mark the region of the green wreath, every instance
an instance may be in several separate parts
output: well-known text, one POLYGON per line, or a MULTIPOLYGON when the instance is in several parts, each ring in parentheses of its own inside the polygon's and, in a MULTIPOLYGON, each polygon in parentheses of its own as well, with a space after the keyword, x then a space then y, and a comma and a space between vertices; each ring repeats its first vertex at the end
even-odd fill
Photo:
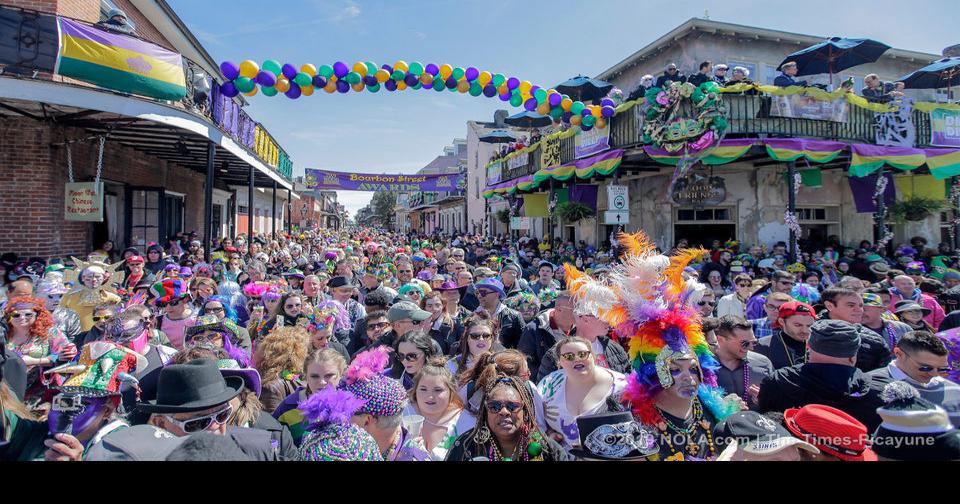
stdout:
POLYGON ((727 109, 720 96, 718 83, 712 81, 703 83, 698 88, 692 84, 673 82, 665 89, 654 87, 647 91, 645 99, 649 107, 646 112, 646 122, 644 128, 644 143, 651 144, 672 153, 682 152, 688 154, 705 153, 722 139, 728 126, 727 117, 727 109), (689 102, 692 106, 695 117, 683 117, 684 102, 689 102))

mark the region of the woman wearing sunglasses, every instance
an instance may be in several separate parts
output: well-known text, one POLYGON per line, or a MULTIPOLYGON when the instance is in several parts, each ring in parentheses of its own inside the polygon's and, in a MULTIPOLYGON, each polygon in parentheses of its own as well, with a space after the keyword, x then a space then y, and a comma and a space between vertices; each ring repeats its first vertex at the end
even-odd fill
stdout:
MULTIPOLYGON (((34 400, 39 400, 46 389, 47 385, 41 375, 43 370, 71 360, 77 355, 77 349, 57 327, 43 300, 31 297, 14 297, 9 300, 3 312, 4 318, 8 328, 6 336, 8 353, 16 353, 23 361, 27 368, 27 390, 24 402, 29 404, 34 400)), ((60 385, 60 379, 55 375, 53 385, 60 385)))
POLYGON ((580 440, 576 419, 582 415, 591 415, 613 411, 621 411, 620 398, 627 384, 625 374, 597 366, 592 344, 584 338, 572 336, 564 338, 557 343, 555 350, 559 358, 560 369, 548 375, 540 382, 539 389, 543 397, 545 414, 550 436, 568 450, 579 445, 580 440))
POLYGON ((449 342, 452 340, 459 340, 463 329, 462 325, 452 317, 450 315, 447 309, 447 303, 442 297, 442 293, 434 290, 424 296, 422 304, 423 309, 431 313, 431 317, 421 323, 422 329, 428 331, 433 339, 440 345, 444 355, 450 355, 449 342))
MULTIPOLYGON (((303 313, 303 309, 304 303, 302 295, 297 293, 287 293, 280 298, 276 315, 268 321, 258 336, 261 337, 272 332, 274 328, 296 326, 301 326, 306 324, 307 315, 303 313), (301 325, 301 319, 304 321, 301 325)), ((266 305, 266 296, 264 299, 266 305)))
POLYGON ((416 330, 407 332, 398 338, 395 345, 395 354, 401 366, 393 366, 395 378, 400 379, 405 389, 409 391, 413 386, 413 379, 430 358, 444 355, 439 346, 424 330, 416 330), (400 370, 399 374, 396 370, 400 370))
POLYGON ((172 346, 178 350, 183 348, 183 342, 186 329, 196 324, 197 314, 190 303, 188 285, 179 279, 166 279, 151 286, 151 293, 156 297, 155 304, 163 310, 164 314, 158 321, 158 328, 166 334, 172 346))
POLYGON ((333 300, 320 302, 314 309, 306 326, 310 337, 310 350, 316 350, 330 348, 338 352, 349 362, 350 357, 347 349, 336 337, 337 332, 342 334, 350 329, 349 316, 345 308, 340 302, 333 300))
POLYGON ((494 323, 489 319, 475 316, 468 319, 459 341, 452 346, 453 357, 449 360, 446 367, 454 376, 459 378, 463 373, 472 368, 481 355, 494 351, 502 350, 503 346, 496 341, 494 323))
POLYGON ((574 460, 560 445, 542 433, 535 420, 533 398, 523 378, 496 373, 495 366, 491 364, 493 376, 485 385, 476 427, 465 432, 456 439, 445 460, 454 461, 486 460, 493 461, 558 461, 574 460))

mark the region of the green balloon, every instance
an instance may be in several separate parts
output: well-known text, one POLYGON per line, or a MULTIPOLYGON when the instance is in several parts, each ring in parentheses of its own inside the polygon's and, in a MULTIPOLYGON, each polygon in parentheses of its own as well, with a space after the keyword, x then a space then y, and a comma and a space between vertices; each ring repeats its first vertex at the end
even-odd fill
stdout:
POLYGON ((409 64, 409 71, 414 75, 420 76, 423 73, 424 69, 423 65, 419 62, 414 61, 409 64))
POLYGON ((517 94, 512 96, 511 95, 510 104, 515 107, 518 107, 522 105, 522 97, 517 94))
POLYGON ((380 84, 375 84, 375 85, 367 87, 367 90, 372 93, 377 93, 381 88, 380 84))
POLYGON ((554 119, 559 119, 563 117, 564 112, 562 108, 563 107, 556 107, 551 110, 549 115, 554 119))
POLYGON ((373 62, 368 61, 363 63, 367 66, 367 75, 374 75, 379 69, 375 63, 373 62))
POLYGON ((305 87, 311 85, 313 79, 307 74, 302 72, 297 74, 293 81, 301 87, 305 87))
POLYGON ((455 80, 459 81, 463 78, 465 74, 465 70, 463 68, 457 67, 453 69, 452 76, 453 76, 455 80))
POLYGON ((279 92, 273 87, 262 87, 261 90, 262 93, 267 96, 270 97, 276 96, 279 92))
POLYGON ((332 67, 328 65, 323 65, 318 69, 318 74, 328 79, 333 75, 334 75, 334 71, 332 67))
POLYGON ((456 87, 452 87, 454 88, 448 88, 446 89, 450 92, 458 92, 458 88, 456 87))
POLYGON ((584 117, 583 116, 582 123, 587 126, 591 127, 595 125, 596 121, 596 117, 592 115, 584 117))
POLYGON ((541 88, 536 90, 537 91, 533 94, 539 104, 541 104, 545 102, 547 98, 547 91, 541 88))
POLYGON ((493 77, 492 81, 495 87, 499 87, 506 81, 506 77, 502 74, 495 74, 493 77))
POLYGON ((400 81, 404 79, 405 77, 405 72, 404 72, 400 70, 396 70, 392 73, 391 78, 396 81, 400 81))
POLYGON ((477 82, 473 82, 470 87, 469 94, 474 97, 480 96, 482 93, 482 87, 477 82))
POLYGON ((234 81, 235 87, 242 93, 248 93, 252 91, 256 86, 254 82, 250 79, 246 77, 239 77, 234 81))
POLYGON ((281 75, 282 69, 280 64, 274 60, 265 60, 262 66, 262 70, 267 71, 271 73, 276 77, 281 75))
POLYGON ((436 78, 433 82, 432 88, 437 91, 441 91, 445 88, 445 84, 443 80, 444 79, 436 78))
POLYGON ((418 81, 416 85, 412 88, 415 90, 419 90, 423 87, 422 83, 418 81))
POLYGON ((571 107, 571 112, 576 115, 579 115, 584 110, 585 106, 583 102, 579 101, 574 101, 571 107))
POLYGON ((359 73, 353 72, 349 72, 345 78, 346 81, 351 85, 355 85, 361 82, 362 78, 359 73))

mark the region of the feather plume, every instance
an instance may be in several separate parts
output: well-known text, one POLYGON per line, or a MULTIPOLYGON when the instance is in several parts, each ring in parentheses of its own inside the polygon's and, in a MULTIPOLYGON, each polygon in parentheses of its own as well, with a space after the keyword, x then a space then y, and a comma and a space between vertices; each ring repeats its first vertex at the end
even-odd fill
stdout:
POLYGON ((310 423, 309 430, 315 430, 329 424, 349 424, 352 417, 367 401, 360 399, 350 392, 337 389, 331 385, 317 392, 304 401, 298 404, 298 408, 310 423))
POLYGON ((618 240, 621 245, 626 248, 628 254, 637 256, 644 255, 654 250, 654 246, 650 242, 647 236, 641 232, 633 234, 620 233, 618 236, 618 240))
POLYGON ((345 379, 348 384, 352 384, 361 381, 366 381, 378 374, 382 374, 389 360, 389 348, 384 346, 379 346, 373 349, 363 352, 356 356, 347 371, 345 379))
POLYGON ((681 250, 675 255, 670 258, 670 265, 665 271, 667 287, 665 293, 671 302, 678 300, 685 287, 685 282, 682 275, 685 269, 691 262, 700 258, 707 252, 705 250, 697 248, 698 249, 685 249, 681 250))

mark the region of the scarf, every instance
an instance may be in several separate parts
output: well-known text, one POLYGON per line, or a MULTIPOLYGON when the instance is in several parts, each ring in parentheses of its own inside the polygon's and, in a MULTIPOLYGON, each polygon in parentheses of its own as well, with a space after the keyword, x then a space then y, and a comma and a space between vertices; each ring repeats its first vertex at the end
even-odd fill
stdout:
POLYGON ((914 301, 920 303, 921 293, 920 288, 915 288, 911 296, 905 296, 895 287, 890 289, 890 293, 893 295, 898 296, 902 299, 909 299, 914 301))

